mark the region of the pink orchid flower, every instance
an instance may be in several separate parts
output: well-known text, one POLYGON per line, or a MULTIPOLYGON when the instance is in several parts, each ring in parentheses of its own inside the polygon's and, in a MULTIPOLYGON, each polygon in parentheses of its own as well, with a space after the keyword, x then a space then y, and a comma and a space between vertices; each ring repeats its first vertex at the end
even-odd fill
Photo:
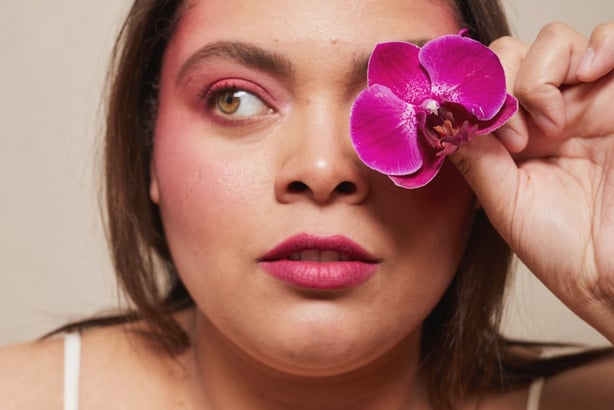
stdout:
POLYGON ((424 186, 436 176, 446 156, 456 151, 460 145, 475 136, 489 133, 500 127, 516 112, 518 105, 517 100, 507 93, 503 68, 497 56, 486 46, 462 35, 447 35, 427 42, 422 48, 410 43, 394 42, 378 44, 370 58, 368 69, 368 87, 359 94, 352 108, 350 125, 352 142, 359 157, 367 166, 389 177, 396 185, 406 188, 416 188, 424 186))

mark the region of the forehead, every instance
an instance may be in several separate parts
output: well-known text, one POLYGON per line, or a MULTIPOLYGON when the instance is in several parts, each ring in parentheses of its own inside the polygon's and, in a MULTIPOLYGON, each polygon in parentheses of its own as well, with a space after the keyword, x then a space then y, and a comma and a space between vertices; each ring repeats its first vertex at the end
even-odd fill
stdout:
POLYGON ((399 40, 422 40, 458 31, 459 27, 455 13, 448 0, 235 0, 191 0, 185 8, 170 46, 175 49, 176 57, 181 58, 208 42, 223 41, 240 41, 297 54, 318 56, 314 51, 320 46, 346 46, 361 51, 370 50, 377 42, 399 40))

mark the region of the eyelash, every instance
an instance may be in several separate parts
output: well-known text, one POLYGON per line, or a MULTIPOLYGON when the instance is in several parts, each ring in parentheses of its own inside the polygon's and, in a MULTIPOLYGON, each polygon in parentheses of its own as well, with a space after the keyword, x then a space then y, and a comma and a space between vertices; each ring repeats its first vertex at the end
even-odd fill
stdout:
MULTIPOLYGON (((267 94, 258 87, 245 82, 229 81, 221 81, 214 84, 201 92, 199 98, 204 104, 207 110, 216 121, 220 121, 224 125, 235 125, 248 124, 255 121, 262 116, 275 113, 275 110, 269 102, 269 98, 263 97, 262 94, 267 94), (262 114, 246 115, 234 115, 234 113, 224 113, 218 106, 220 97, 228 92, 234 94, 241 93, 245 93, 257 99, 263 106, 267 108, 267 112, 262 114)), ((240 109, 240 105, 236 109, 240 109)))

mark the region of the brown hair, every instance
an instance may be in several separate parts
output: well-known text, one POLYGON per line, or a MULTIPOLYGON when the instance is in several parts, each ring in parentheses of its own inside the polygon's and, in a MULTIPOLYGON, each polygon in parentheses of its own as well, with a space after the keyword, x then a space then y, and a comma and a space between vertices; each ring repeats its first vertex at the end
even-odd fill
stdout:
POLYGON ((182 1, 174 0, 136 0, 133 5, 119 35, 113 54, 112 69, 109 74, 108 107, 104 153, 107 232, 112 259, 119 283, 135 309, 134 314, 149 325, 153 333, 159 337, 165 347, 172 350, 180 350, 188 346, 189 340, 185 333, 168 313, 179 304, 190 304, 190 299, 179 280, 167 246, 158 209, 149 199, 150 165, 154 125, 157 109, 158 83, 164 51, 179 21, 182 1), (171 287, 178 290, 169 294, 171 287))
MULTIPOLYGON (((181 17, 186 0, 135 0, 116 43, 109 79, 107 123, 104 147, 106 215, 110 250, 119 283, 132 304, 130 313, 83 322, 74 327, 142 320, 151 328, 151 333, 169 352, 179 352, 189 347, 189 338, 170 313, 191 306, 193 302, 178 276, 167 245, 158 208, 149 198, 148 191, 150 180, 149 172, 154 124, 157 112, 158 81, 164 52, 181 17)), ((506 377, 502 369, 513 369, 514 358, 505 354, 505 343, 498 333, 501 308, 511 254, 509 248, 495 231, 484 214, 478 211, 465 255, 451 284, 444 296, 424 324, 423 339, 423 363, 428 372, 431 399, 437 408, 450 408, 454 398, 495 386, 499 388, 527 381, 524 377, 506 377)), ((474 38, 486 44, 510 32, 498 0, 450 0, 462 23, 474 38)))

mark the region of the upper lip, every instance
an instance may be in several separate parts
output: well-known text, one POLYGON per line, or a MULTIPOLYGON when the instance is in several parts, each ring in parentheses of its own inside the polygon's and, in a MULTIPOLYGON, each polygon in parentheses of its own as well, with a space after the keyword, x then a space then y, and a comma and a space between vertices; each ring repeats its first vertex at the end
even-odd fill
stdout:
POLYGON ((377 263, 379 261, 359 245, 353 241, 341 235, 323 236, 319 236, 307 234, 298 234, 287 239, 278 244, 259 259, 262 262, 290 259, 295 260, 301 260, 307 251, 309 251, 309 260, 313 260, 319 255, 321 261, 358 261, 368 263, 377 263))

